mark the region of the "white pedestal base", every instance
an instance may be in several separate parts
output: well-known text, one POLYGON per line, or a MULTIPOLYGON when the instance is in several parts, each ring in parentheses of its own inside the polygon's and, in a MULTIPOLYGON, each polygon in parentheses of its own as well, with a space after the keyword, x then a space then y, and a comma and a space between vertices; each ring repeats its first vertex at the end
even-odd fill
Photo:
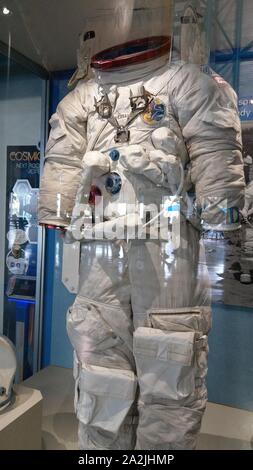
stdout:
POLYGON ((2 411, 0 411, 0 450, 41 450, 42 398, 40 391, 19 385, 14 386, 14 394, 12 402, 9 406, 2 411))

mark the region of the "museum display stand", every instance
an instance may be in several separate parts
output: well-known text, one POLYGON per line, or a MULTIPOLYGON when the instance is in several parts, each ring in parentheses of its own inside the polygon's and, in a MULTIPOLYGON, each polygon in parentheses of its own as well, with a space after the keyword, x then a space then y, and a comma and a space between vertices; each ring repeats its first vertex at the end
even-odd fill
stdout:
POLYGON ((0 450, 41 450, 41 445, 42 400, 43 401, 40 391, 19 385, 14 386, 14 392, 12 401, 10 405, 0 412, 0 450))

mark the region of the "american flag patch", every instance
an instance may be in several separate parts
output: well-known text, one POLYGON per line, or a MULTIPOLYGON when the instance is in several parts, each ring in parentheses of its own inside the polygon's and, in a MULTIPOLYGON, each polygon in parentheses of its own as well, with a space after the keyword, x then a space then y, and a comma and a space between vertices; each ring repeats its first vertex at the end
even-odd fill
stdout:
POLYGON ((212 77, 217 83, 219 86, 223 86, 227 85, 227 82, 220 76, 216 74, 213 74, 212 77))

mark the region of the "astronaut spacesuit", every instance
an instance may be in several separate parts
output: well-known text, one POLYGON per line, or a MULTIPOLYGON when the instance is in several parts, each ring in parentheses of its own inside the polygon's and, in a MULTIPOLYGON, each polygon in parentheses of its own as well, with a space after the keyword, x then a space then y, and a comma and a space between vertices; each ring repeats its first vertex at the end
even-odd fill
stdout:
MULTIPOLYGON (((132 41, 94 55, 91 61, 94 75, 89 81, 80 79, 75 89, 62 100, 50 122, 52 128, 47 146, 44 172, 41 183, 39 209, 40 223, 66 228, 77 223, 78 217, 71 218, 81 203, 88 202, 93 209, 97 196, 103 198, 103 224, 125 223, 124 203, 136 203, 134 207, 147 206, 155 202, 160 208, 166 198, 181 193, 180 242, 173 250, 168 237, 161 236, 158 222, 158 237, 153 237, 151 227, 152 217, 145 219, 149 228, 147 238, 111 237, 86 237, 81 246, 80 279, 79 292, 67 315, 67 330, 74 349, 74 372, 76 383, 75 407, 79 423, 79 445, 84 449, 194 449, 206 402, 207 337, 211 324, 209 288, 199 230, 187 214, 186 204, 189 182, 195 186, 197 205, 201 207, 203 224, 230 230, 238 229, 239 223, 235 215, 242 206, 244 184, 240 127, 235 93, 223 79, 212 72, 202 73, 197 65, 169 61, 170 37, 156 34, 149 38, 138 35, 132 41), (182 167, 188 176, 182 187, 182 167), (219 209, 225 199, 226 211, 219 209)), ((168 218, 167 233, 172 228, 168 218)), ((139 217, 137 208, 132 213, 139 217)))

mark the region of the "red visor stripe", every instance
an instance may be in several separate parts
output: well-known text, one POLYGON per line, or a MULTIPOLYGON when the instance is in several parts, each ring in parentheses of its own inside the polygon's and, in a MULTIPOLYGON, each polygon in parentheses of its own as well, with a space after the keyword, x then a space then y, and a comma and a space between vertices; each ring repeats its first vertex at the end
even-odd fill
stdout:
POLYGON ((151 60, 159 57, 164 55, 170 51, 171 43, 171 38, 166 36, 155 36, 127 42, 107 49, 93 56, 91 62, 91 66, 95 69, 101 69, 106 70, 113 69, 127 65, 136 64, 151 60), (149 49, 134 53, 123 55, 122 54, 115 58, 111 59, 103 59, 103 56, 108 56, 111 52, 114 58, 118 51, 136 46, 141 46, 145 47, 145 45, 149 45, 149 49))

